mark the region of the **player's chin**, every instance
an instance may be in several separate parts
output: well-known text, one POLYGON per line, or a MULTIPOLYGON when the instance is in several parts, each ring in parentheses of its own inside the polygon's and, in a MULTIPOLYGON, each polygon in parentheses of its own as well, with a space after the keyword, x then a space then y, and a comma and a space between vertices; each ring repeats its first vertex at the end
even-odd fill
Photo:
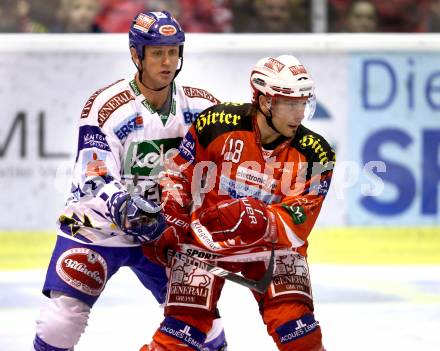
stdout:
POLYGON ((170 84, 172 81, 174 77, 174 72, 170 71, 165 71, 167 72, 160 72, 158 76, 159 79, 164 83, 170 84))
POLYGON ((283 136, 288 137, 286 138, 292 137, 294 136, 298 128, 297 126, 288 126, 282 131, 283 136))

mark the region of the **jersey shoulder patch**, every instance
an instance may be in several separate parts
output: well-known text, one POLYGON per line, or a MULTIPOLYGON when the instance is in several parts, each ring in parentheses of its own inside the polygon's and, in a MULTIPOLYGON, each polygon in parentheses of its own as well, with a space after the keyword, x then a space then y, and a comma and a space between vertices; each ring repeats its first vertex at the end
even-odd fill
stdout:
POLYGON ((301 125, 298 129, 295 137, 292 142, 292 146, 296 149, 302 154, 305 155, 307 162, 318 162, 324 166, 329 162, 336 162, 336 157, 335 152, 324 137, 301 125))
POLYGON ((120 107, 130 101, 135 99, 135 96, 128 90, 124 90, 109 98, 100 108, 98 112, 98 124, 101 128, 114 111, 115 111, 120 107))
POLYGON ((252 131, 253 128, 250 104, 232 103, 224 103, 220 104, 214 105, 200 113, 193 125, 199 141, 201 145, 205 147, 219 136, 225 133, 235 131, 252 131))
POLYGON ((218 104, 221 102, 220 101, 207 91, 203 89, 190 87, 184 86, 182 86, 183 91, 185 95, 191 98, 202 98, 212 102, 214 104, 218 104))
POLYGON ((93 104, 96 99, 102 92, 111 87, 124 80, 122 79, 119 80, 98 90, 91 95, 85 104, 81 113, 80 119, 86 118, 88 117, 91 110, 93 104))

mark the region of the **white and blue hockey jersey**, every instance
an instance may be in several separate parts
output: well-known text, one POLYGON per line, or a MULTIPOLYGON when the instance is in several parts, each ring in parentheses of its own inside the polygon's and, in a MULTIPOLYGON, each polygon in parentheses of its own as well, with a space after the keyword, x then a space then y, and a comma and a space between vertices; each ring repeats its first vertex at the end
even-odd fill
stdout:
POLYGON ((133 246, 139 244, 130 236, 125 234, 113 223, 109 210, 109 201, 116 192, 127 191, 144 195, 151 200, 160 201, 157 178, 165 159, 175 152, 190 125, 200 112, 219 101, 208 92, 202 89, 180 86, 173 83, 171 97, 171 106, 168 114, 162 114, 148 103, 134 80, 123 79, 94 93, 86 103, 82 111, 79 128, 78 146, 76 155, 71 192, 63 212, 59 219, 59 235, 81 242, 104 246, 133 246), (136 174, 137 183, 133 185, 133 179, 136 174))

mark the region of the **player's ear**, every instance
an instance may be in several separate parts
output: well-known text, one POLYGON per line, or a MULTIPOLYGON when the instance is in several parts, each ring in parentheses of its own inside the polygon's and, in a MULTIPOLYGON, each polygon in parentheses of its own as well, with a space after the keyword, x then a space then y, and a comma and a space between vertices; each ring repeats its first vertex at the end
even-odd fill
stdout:
POLYGON ((260 109, 265 113, 267 113, 270 109, 270 103, 269 98, 262 94, 260 94, 258 98, 260 109))
POLYGON ((130 51, 132 59, 133 62, 138 69, 140 68, 141 64, 139 56, 138 56, 136 51, 134 47, 130 47, 130 51))

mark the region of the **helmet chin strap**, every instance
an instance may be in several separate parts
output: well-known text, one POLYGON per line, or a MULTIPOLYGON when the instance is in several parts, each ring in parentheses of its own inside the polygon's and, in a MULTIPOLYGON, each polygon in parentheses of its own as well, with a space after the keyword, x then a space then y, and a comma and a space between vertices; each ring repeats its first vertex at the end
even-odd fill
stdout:
POLYGON ((258 111, 260 111, 264 116, 269 127, 277 133, 283 135, 275 126, 273 123, 272 119, 271 102, 271 100, 269 103, 268 112, 267 114, 263 112, 258 102, 258 111))

